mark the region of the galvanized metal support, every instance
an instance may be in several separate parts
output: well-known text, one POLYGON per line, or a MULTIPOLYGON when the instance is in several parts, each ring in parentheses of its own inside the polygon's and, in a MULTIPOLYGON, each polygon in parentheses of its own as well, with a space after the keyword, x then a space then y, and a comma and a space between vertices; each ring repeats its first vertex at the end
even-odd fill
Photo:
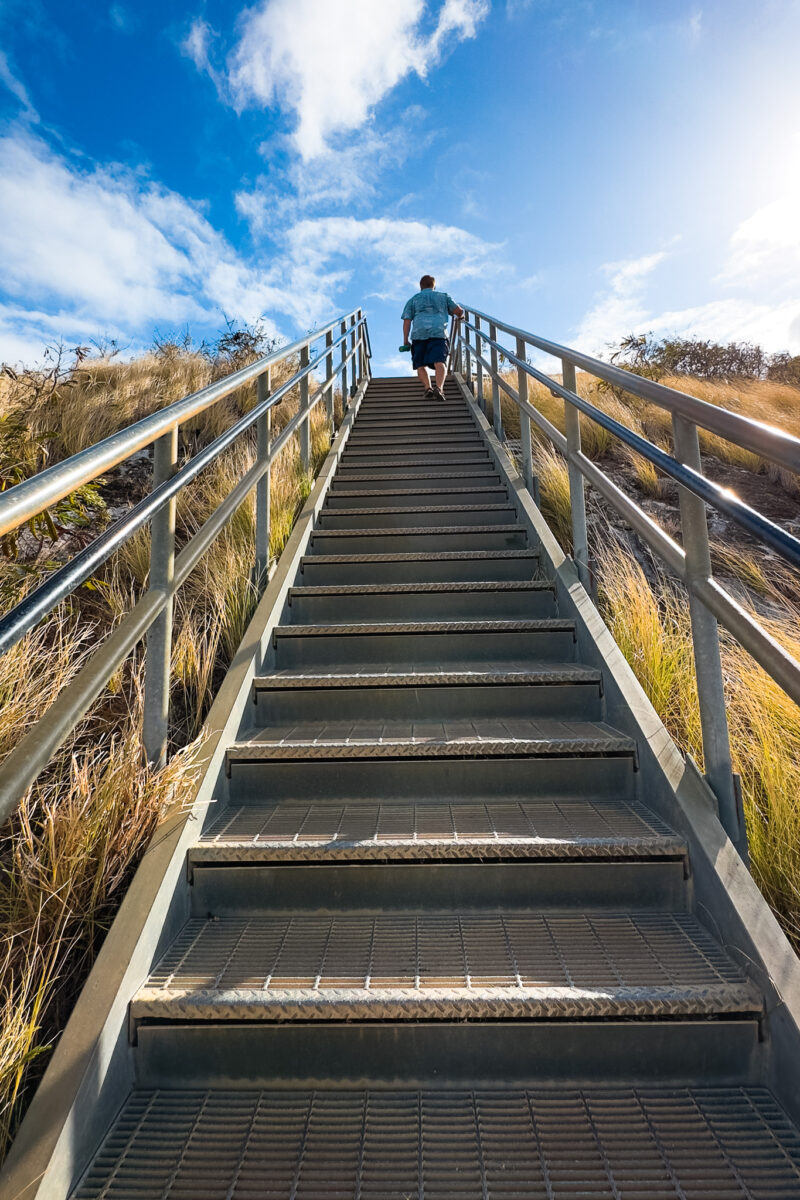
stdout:
MULTIPOLYGON (((503 432, 500 390, 497 380, 499 367, 497 347, 493 343, 490 348, 490 357, 492 378, 493 429, 499 440, 503 441, 503 432)), ((497 338, 497 328, 495 324, 490 322, 489 330, 491 342, 496 344, 497 338)))
POLYGON ((355 397, 359 381, 360 381, 359 373, 358 361, 356 353, 356 318, 354 314, 350 319, 350 352, 352 355, 352 361, 351 384, 350 393, 351 399, 355 397))
MULTIPOLYGON (((692 583, 707 581, 711 576, 711 560, 706 511, 703 501, 680 485, 679 496, 683 545, 686 557, 686 579, 688 588, 693 647, 701 721, 706 777, 718 800, 721 823, 744 860, 748 858, 746 831, 733 774, 717 619, 692 591, 692 583)), ((672 421, 675 457, 695 471, 702 472, 698 432, 695 424, 679 414, 673 414, 672 421)))
MULTIPOLYGON (((271 472, 269 467, 256 486, 256 577, 259 588, 263 587, 267 580, 270 557, 270 498, 271 472)), ((257 462, 269 462, 271 434, 271 409, 257 420, 257 462)), ((257 400, 259 404, 266 400, 271 392, 271 373, 269 369, 257 380, 257 400)))
MULTIPOLYGON (((523 471, 523 476, 528 491, 533 495, 533 470, 532 453, 531 422, 526 412, 520 407, 519 415, 520 419, 521 452, 523 471)), ((521 366, 517 368, 518 395, 521 402, 528 403, 528 375, 521 366)), ((524 339, 517 337, 516 342, 516 355, 522 362, 526 362, 526 344, 524 339)))
POLYGON ((356 320, 358 331, 357 337, 358 351, 357 357, 358 365, 358 379, 359 383, 363 381, 366 371, 366 358, 363 339, 363 327, 361 326, 362 310, 358 309, 356 312, 356 320))
POLYGON ((465 356, 464 369, 464 378, 467 385, 471 387, 472 383, 472 371, 471 350, 470 331, 467 324, 469 317, 469 313, 466 309, 463 330, 465 356))
MULTIPOLYGON (((581 583, 588 591, 590 586, 589 555, 585 500, 585 482, 581 469, 570 457, 568 461, 573 549, 573 557, 581 583)), ((578 410, 565 398, 565 427, 568 456, 581 454, 581 440, 580 417, 578 410)), ((576 369, 573 363, 562 359, 562 376, 563 386, 568 390, 577 393, 576 369)))
MULTIPOLYGON (((146 637, 145 688, 143 718, 143 745, 147 762, 156 768, 166 764, 167 755, 174 591, 176 500, 172 499, 152 517, 149 592, 166 592, 168 602, 151 624, 146 637)), ((153 489, 170 479, 177 465, 178 429, 176 425, 154 442, 153 489)))
POLYGON ((327 388, 325 400, 327 417, 330 425, 331 435, 332 440, 335 432, 334 409, 334 387, 333 364, 333 353, 331 348, 333 341, 333 333, 329 330, 326 335, 326 347, 328 351, 325 361, 325 371, 327 388))
POLYGON ((341 346, 341 362, 342 366, 341 375, 341 390, 343 414, 347 411, 349 400, 349 396, 347 384, 348 375, 347 358, 347 340, 346 338, 347 326, 346 320, 342 320, 340 328, 340 332, 342 337, 341 346))
MULTIPOLYGON (((309 400, 309 376, 305 375, 300 382, 300 412, 306 414, 299 428, 299 443, 301 460, 304 470, 309 470, 311 455, 311 440, 310 417, 308 412, 309 400)), ((309 349, 306 345, 300 352, 300 363, 301 369, 307 367, 310 360, 309 349)))
POLYGON ((485 412, 485 400, 483 386, 483 368, 481 362, 477 356, 482 354, 482 341, 480 336, 481 320, 476 314, 475 319, 476 332, 475 337, 477 398, 479 406, 485 412))

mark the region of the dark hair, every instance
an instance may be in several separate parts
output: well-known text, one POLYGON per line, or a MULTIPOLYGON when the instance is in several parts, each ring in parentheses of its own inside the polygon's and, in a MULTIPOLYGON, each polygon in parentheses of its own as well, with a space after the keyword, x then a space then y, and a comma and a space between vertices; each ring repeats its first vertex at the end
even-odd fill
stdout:
POLYGON ((422 275, 419 285, 421 290, 435 287, 435 278, 430 275, 422 275))

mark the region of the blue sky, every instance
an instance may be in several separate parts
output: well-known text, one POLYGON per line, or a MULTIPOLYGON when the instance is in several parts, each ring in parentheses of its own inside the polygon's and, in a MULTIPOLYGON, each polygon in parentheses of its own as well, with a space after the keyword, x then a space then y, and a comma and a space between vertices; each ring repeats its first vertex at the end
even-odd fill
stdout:
POLYGON ((264 320, 267 328, 287 339, 358 303, 368 309, 377 371, 408 370, 397 354, 402 303, 426 271, 457 298, 554 339, 597 351, 632 330, 691 332, 718 339, 745 338, 800 353, 800 0, 437 0, 258 0, 250 7, 214 0, 157 4, 151 0, 0 0, 0 361, 35 361, 48 342, 115 338, 132 352, 187 325, 197 339, 217 331, 225 319, 264 320))

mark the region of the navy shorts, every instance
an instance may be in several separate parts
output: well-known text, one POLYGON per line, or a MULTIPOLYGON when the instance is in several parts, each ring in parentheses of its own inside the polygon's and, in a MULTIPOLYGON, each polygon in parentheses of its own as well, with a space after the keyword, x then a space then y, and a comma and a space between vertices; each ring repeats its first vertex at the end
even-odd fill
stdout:
POLYGON ((446 363, 449 351, 448 339, 443 338, 431 338, 412 341, 412 364, 414 369, 424 366, 432 366, 438 363, 446 363))

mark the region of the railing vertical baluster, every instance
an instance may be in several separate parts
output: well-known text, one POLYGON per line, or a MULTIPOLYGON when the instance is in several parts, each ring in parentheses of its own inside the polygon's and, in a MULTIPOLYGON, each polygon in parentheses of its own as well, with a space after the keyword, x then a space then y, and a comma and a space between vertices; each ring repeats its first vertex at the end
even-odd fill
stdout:
MULTIPOLYGON (((270 501, 271 471, 269 467, 256 486, 256 575, 259 589, 265 585, 267 579, 270 557, 270 501)), ((257 461, 264 462, 269 460, 271 435, 271 410, 267 410, 257 421, 257 461)), ((257 380, 257 400, 259 404, 266 400, 271 392, 271 371, 269 367, 257 380)))
POLYGON ((359 382, 363 382, 366 371, 366 356, 364 347, 362 319, 362 310, 359 308, 356 313, 358 354, 359 374, 359 382))
MULTIPOLYGON (((531 421, 527 414, 520 408, 519 412, 520 422, 521 452, 525 485, 530 493, 533 494, 533 473, 531 427, 531 421)), ((527 373, 519 366, 517 372, 518 395, 521 402, 528 403, 528 394, 529 378, 527 373)), ((523 338, 516 338, 516 357, 522 361, 526 361, 526 344, 523 338)))
MULTIPOLYGON (((590 584, 588 540, 585 501, 585 481, 580 468, 568 458, 568 467, 573 547, 573 557, 581 583, 588 591, 590 584)), ((568 455, 581 453, 581 433, 579 412, 572 404, 565 400, 565 429, 567 440, 568 455)), ((574 364, 562 358, 562 375, 563 387, 577 394, 576 372, 574 364)))
MULTIPOLYGON (((705 504, 699 497, 679 486, 682 538, 685 555, 695 669, 697 682, 706 776, 717 797, 721 823, 746 862, 747 846, 746 832, 734 782, 730 747, 718 626, 716 618, 692 593, 692 583, 711 577, 711 560, 705 504)), ((698 432, 694 423, 677 414, 673 414, 672 421, 675 457, 698 472, 702 471, 698 432)))
MULTIPOLYGON (((167 592, 167 603, 148 630, 146 638, 145 685, 143 720, 143 744, 147 762, 156 767, 165 765, 167 754, 174 590, 176 500, 172 499, 152 517, 149 590, 167 592)), ((176 425, 154 442, 153 489, 170 479, 177 465, 178 429, 176 425)))
POLYGON ((358 359, 355 353, 356 347, 356 318, 353 314, 350 319, 350 352, 352 356, 351 386, 350 393, 352 399, 355 395, 360 381, 358 359))
POLYGON ((346 364, 347 354, 347 341, 346 337, 347 327, 346 320, 342 320, 340 327, 340 332, 342 337, 341 348, 341 361, 342 365, 341 378, 341 384, 342 406, 343 414, 347 411, 348 405, 348 388, 347 384, 348 374, 348 369, 346 364))
POLYGON ((472 373, 471 350, 470 331, 467 325, 469 318, 469 311, 465 310, 463 330, 463 341, 465 354, 464 369, 463 376, 467 385, 471 387, 472 381, 472 373))
POLYGON ((485 403, 483 383, 483 368, 477 356, 482 354, 483 347, 480 333, 481 327, 481 318, 476 315, 475 320, 476 331, 475 336, 476 364, 476 384, 478 404, 482 411, 485 411, 485 403))
MULTIPOLYGON (((500 390, 497 379, 499 369, 498 354, 495 344, 490 347, 490 356, 492 375, 492 389, 493 423, 494 431, 499 440, 503 441, 502 411, 501 406, 500 390)), ((494 344, 497 340, 497 329, 495 324, 490 322, 489 330, 490 338, 494 344)))
POLYGON ((330 329, 326 334, 326 347, 328 351, 325 362, 325 371, 327 388, 325 400, 327 415, 331 431, 331 441, 335 433, 334 410, 334 389, 333 366, 333 354, 332 350, 333 334, 330 329))
MULTIPOLYGON (((311 454, 311 440, 310 417, 308 412, 309 396, 309 376, 305 375, 300 382, 300 412, 305 411, 306 415, 299 428, 299 442, 302 465, 304 470, 309 470, 311 454)), ((310 352, 307 345, 300 351, 300 363, 301 369, 306 367, 310 360, 310 352)))

